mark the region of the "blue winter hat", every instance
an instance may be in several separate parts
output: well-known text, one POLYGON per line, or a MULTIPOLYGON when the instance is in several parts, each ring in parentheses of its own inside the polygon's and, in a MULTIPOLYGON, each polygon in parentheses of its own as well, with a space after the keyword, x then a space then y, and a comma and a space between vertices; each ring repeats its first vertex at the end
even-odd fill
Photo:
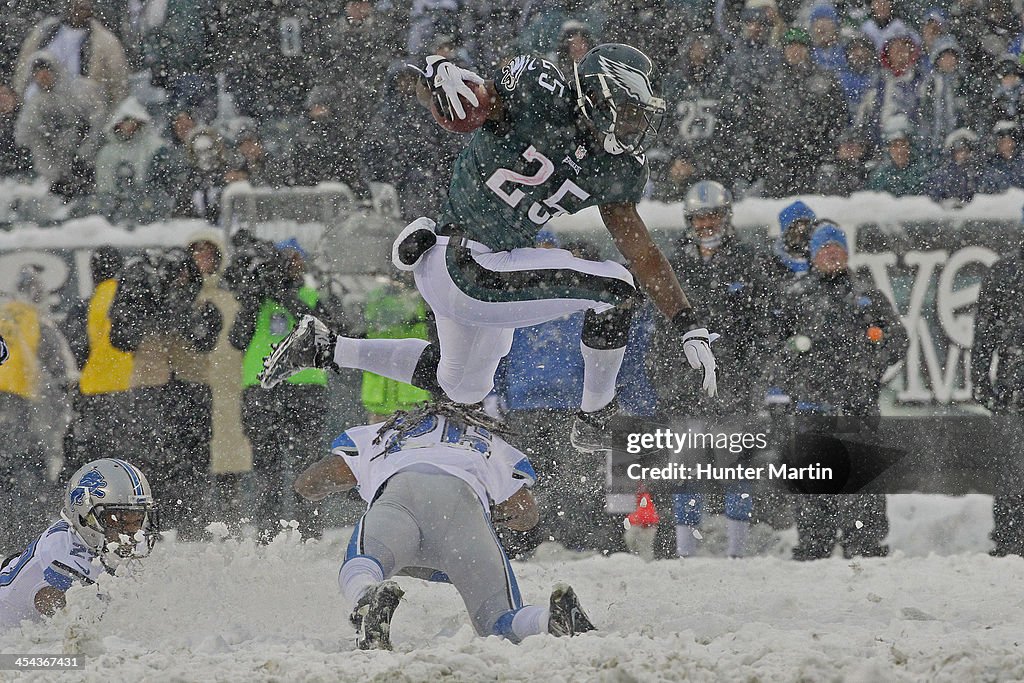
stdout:
POLYGON ((275 244, 276 248, 281 251, 291 250, 295 251, 304 258, 306 258, 307 254, 295 237, 290 238, 279 242, 275 244))
POLYGON ((781 230, 784 234, 794 222, 801 220, 815 220, 816 215, 812 209, 803 202, 798 200, 787 206, 779 213, 779 221, 781 230))
POLYGON ((821 4, 814 7, 809 14, 809 20, 812 24, 816 19, 828 19, 837 24, 839 23, 839 16, 836 10, 833 6, 826 4, 821 4))
POLYGON ((551 229, 546 228, 539 230, 535 237, 535 244, 539 245, 542 244, 551 244, 557 247, 561 245, 558 237, 551 229))
POLYGON ((812 234, 809 243, 811 258, 815 258, 819 250, 829 243, 838 243, 845 251, 849 251, 846 236, 842 229, 835 224, 830 222, 824 222, 817 227, 812 234))

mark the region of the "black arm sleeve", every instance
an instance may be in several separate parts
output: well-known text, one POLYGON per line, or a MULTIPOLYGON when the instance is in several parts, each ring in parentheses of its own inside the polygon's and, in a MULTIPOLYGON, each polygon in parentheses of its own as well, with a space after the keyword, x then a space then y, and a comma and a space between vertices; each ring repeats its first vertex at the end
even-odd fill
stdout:
POLYGON ((255 332, 258 315, 262 300, 252 297, 245 297, 240 300, 241 306, 237 314, 229 334, 229 342, 234 348, 243 351, 247 348, 255 332))
POLYGON ((188 317, 186 329, 184 331, 187 338, 191 340, 196 350, 201 353, 209 353, 216 345, 223 323, 223 319, 221 313, 212 302, 206 301, 193 310, 188 317))
POLYGON ((68 343, 74 357, 77 367, 80 371, 87 362, 90 350, 87 327, 88 321, 88 301, 82 300, 72 305, 62 326, 62 331, 68 343))

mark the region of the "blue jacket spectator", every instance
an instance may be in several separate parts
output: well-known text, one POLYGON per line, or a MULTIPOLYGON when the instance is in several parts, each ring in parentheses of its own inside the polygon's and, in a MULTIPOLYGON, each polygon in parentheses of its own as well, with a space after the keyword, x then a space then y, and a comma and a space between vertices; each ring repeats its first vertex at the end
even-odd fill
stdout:
POLYGON ((958 129, 949 135, 945 142, 946 159, 931 173, 926 184, 927 193, 935 201, 954 207, 970 201, 979 190, 981 179, 981 169, 976 157, 977 135, 968 129, 958 129))
POLYGON ((836 72, 845 97, 851 120, 855 119, 866 94, 878 78, 879 70, 878 58, 872 43, 868 37, 861 33, 856 33, 847 43, 845 49, 846 61, 845 66, 836 72))
POLYGON ((983 171, 980 192, 988 194, 1000 193, 1012 187, 1024 187, 1024 155, 1020 149, 1021 129, 1015 121, 1002 121, 997 123, 993 132, 995 151, 990 155, 983 171))
POLYGON ((829 71, 838 72, 845 68, 847 64, 846 51, 839 39, 839 15, 831 5, 824 4, 815 6, 809 14, 810 33, 812 41, 811 57, 814 63, 829 71))

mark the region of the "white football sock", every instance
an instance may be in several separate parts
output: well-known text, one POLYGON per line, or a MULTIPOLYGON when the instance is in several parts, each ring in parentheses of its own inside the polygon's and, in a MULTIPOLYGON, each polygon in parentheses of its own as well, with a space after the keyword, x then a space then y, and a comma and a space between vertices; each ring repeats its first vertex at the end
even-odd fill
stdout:
POLYGON ((548 623, 550 616, 550 611, 548 607, 526 605, 516 612, 513 618, 511 627, 514 635, 520 640, 528 636, 548 632, 548 623))
POLYGON ((349 601, 353 607, 369 588, 382 582, 384 578, 381 566, 371 558, 363 556, 357 556, 345 562, 340 570, 338 581, 342 593, 349 601))
POLYGON ((594 412, 608 405, 615 396, 615 385, 618 373, 622 363, 625 352, 625 347, 614 349, 594 349, 581 343, 581 350, 584 361, 584 377, 581 408, 582 412, 594 412))
POLYGON ((355 339, 338 336, 334 352, 334 361, 339 367, 351 368, 367 371, 405 383, 410 383, 422 352, 429 344, 427 340, 415 339, 355 339))
POLYGON ((683 558, 692 556, 696 554, 697 546, 697 536, 698 532, 695 527, 684 525, 677 525, 676 529, 677 545, 677 556, 683 558))
POLYGON ((737 558, 745 556, 747 547, 747 540, 749 535, 750 523, 747 521, 726 518, 727 546, 727 556, 737 558))

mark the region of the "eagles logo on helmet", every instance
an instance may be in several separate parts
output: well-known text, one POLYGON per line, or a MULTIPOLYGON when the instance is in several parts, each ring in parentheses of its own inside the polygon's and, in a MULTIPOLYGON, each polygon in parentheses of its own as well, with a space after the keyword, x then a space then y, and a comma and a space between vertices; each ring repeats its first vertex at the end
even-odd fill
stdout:
POLYGON ((657 95, 653 77, 653 63, 643 52, 625 44, 607 43, 592 48, 574 67, 578 107, 583 116, 595 126, 603 148, 610 154, 630 153, 637 156, 643 153, 643 143, 648 136, 657 134, 666 111, 666 101, 657 95))

